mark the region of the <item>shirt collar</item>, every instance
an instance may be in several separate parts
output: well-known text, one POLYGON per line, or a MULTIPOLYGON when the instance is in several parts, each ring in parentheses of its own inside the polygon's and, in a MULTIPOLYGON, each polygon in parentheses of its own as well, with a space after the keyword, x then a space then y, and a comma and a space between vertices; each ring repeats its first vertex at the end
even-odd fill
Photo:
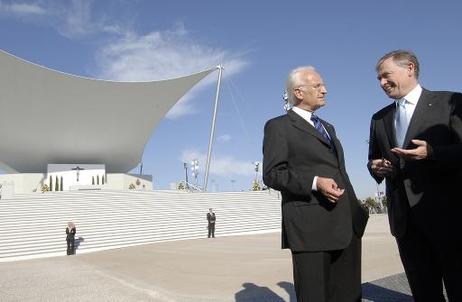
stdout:
MULTIPOLYGON (((405 96, 401 99, 405 99, 408 102, 415 106, 417 103, 422 93, 422 89, 423 90, 420 84, 416 84, 418 85, 413 89, 405 96)), ((399 101, 398 99, 397 101, 399 101)))
POLYGON ((304 110, 298 107, 294 106, 292 109, 292 110, 304 119, 310 122, 312 114, 313 114, 312 112, 304 110))

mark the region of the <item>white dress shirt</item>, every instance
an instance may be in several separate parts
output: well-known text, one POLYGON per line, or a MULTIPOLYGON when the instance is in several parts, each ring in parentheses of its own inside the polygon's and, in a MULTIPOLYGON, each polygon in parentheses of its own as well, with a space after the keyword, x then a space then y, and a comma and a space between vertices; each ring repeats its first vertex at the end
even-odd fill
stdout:
POLYGON ((396 110, 399 111, 400 104, 404 105, 405 110, 407 119, 406 118, 405 126, 400 130, 404 133, 398 133, 400 129, 396 126, 399 122, 399 114, 395 114, 394 124, 395 126, 395 131, 398 143, 400 143, 398 138, 401 134, 403 140, 416 107, 419 99, 422 93, 422 88, 420 84, 416 84, 418 85, 407 94, 407 95, 400 99, 395 100, 396 110))

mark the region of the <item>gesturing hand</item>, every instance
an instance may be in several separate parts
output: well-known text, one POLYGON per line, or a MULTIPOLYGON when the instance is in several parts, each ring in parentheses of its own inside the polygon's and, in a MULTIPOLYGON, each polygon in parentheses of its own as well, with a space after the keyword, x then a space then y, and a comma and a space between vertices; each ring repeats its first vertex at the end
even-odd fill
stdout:
POLYGON ((318 192, 319 192, 325 196, 329 201, 335 203, 344 192, 344 189, 340 189, 334 180, 330 178, 318 177, 317 180, 316 184, 318 192))
POLYGON ((417 160, 426 159, 428 156, 428 146, 427 141, 414 139, 410 141, 417 146, 416 148, 412 149, 392 148, 391 151, 401 157, 407 160, 417 160))
POLYGON ((370 167, 374 174, 381 177, 385 177, 392 173, 393 169, 393 166, 390 161, 383 158, 382 159, 378 159, 370 160, 370 167))

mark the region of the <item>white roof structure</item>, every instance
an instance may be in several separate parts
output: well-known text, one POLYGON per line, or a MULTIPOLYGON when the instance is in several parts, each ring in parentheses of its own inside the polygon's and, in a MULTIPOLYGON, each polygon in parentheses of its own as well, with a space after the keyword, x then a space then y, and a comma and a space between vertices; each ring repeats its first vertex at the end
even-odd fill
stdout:
POLYGON ((118 82, 90 79, 67 74, 45 68, 18 58, 0 50, 0 168, 10 173, 31 173, 46 172, 48 163, 58 164, 62 163, 83 164, 105 164, 107 173, 125 173, 136 167, 140 163, 144 148, 155 127, 176 102, 197 83, 217 68, 213 68, 188 76, 160 81, 140 82, 118 82))

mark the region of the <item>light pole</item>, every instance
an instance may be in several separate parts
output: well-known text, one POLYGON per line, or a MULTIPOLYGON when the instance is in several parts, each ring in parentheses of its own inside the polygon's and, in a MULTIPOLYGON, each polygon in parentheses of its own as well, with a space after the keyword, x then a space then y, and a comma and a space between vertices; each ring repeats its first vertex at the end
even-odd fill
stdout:
POLYGON ((235 180, 233 179, 231 179, 231 191, 234 191, 234 186, 235 180))
POLYGON ((289 111, 292 107, 292 106, 289 102, 288 98, 288 94, 287 91, 284 90, 282 96, 284 104, 283 108, 284 108, 285 111, 289 111))
POLYGON ((253 163, 255 167, 255 182, 258 182, 258 174, 259 170, 260 162, 257 161, 253 162, 253 163))
POLYGON ((184 162, 183 165, 184 165, 185 173, 185 186, 188 190, 189 187, 188 180, 188 166, 186 162, 184 162))
POLYGON ((195 180, 195 185, 198 186, 198 182, 197 180, 199 172, 199 160, 197 159, 193 159, 191 162, 191 166, 192 174, 195 180))

